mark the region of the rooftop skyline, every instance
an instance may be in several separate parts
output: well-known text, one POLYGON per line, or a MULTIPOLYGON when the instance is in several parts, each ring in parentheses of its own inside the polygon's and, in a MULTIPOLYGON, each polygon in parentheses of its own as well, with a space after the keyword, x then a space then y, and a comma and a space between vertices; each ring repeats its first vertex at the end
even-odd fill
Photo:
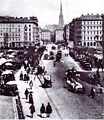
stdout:
POLYGON ((91 13, 95 14, 99 13, 100 14, 104 13, 104 4, 103 0, 0 0, 0 16, 13 16, 22 17, 37 16, 39 22, 39 26, 43 27, 48 24, 58 24, 60 11, 60 1, 62 1, 63 15, 65 25, 66 24, 72 21, 73 18, 79 17, 83 14, 88 14, 86 13, 93 14, 91 13))

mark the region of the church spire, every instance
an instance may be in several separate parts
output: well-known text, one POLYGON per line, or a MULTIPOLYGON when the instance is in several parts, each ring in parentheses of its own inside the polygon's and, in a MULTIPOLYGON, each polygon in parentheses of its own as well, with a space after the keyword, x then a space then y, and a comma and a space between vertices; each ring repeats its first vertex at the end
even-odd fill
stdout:
POLYGON ((64 25, 63 15, 62 10, 62 1, 60 1, 60 9, 59 22, 59 27, 63 27, 64 25))
POLYGON ((60 14, 62 14, 62 0, 60 3, 60 14))

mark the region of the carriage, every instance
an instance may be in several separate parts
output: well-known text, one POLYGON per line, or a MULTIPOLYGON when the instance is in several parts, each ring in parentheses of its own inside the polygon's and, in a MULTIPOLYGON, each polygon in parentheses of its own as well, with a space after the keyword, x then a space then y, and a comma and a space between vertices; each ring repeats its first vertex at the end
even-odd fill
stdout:
POLYGON ((52 87, 52 85, 51 76, 48 75, 44 75, 43 78, 44 78, 44 82, 42 86, 46 88, 47 87, 52 87))

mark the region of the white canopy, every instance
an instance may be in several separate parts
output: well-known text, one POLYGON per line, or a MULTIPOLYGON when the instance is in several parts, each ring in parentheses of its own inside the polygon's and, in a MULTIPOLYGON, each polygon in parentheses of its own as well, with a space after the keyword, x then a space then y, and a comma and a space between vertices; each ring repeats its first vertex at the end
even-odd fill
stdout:
POLYGON ((14 73, 10 70, 5 70, 7 71, 2 71, 4 72, 0 75, 10 74, 12 74, 14 73))
POLYGON ((0 65, 4 64, 6 62, 6 58, 1 58, 0 61, 0 65))
POLYGON ((18 84, 19 81, 10 81, 5 84, 11 85, 18 84))
POLYGON ((6 62, 8 63, 5 63, 6 66, 12 66, 12 63, 6 62))

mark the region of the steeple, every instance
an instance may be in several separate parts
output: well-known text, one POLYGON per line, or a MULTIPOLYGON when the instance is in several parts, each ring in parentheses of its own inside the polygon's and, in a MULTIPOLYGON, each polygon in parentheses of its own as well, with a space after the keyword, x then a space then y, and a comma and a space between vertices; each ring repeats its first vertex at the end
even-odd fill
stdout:
POLYGON ((60 3, 60 16, 62 13, 62 0, 60 3))
POLYGON ((59 27, 63 27, 64 25, 63 15, 62 10, 62 0, 60 3, 60 9, 59 22, 59 27))

